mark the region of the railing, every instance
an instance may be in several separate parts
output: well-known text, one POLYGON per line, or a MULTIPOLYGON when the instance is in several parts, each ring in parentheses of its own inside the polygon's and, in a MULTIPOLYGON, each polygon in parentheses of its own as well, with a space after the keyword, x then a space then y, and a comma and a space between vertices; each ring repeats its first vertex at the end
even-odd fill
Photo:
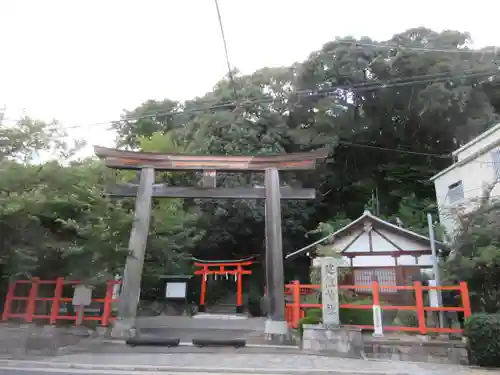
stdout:
MULTIPOLYGON (((386 310, 399 310, 415 311, 417 316, 418 323, 418 327, 398 326, 384 326, 379 328, 386 331, 396 331, 417 332, 421 334, 426 334, 431 332, 444 333, 461 333, 463 329, 427 327, 425 312, 443 311, 446 312, 463 312, 466 319, 471 315, 470 302, 467 283, 462 282, 457 286, 423 286, 421 282, 415 282, 410 286, 379 285, 379 282, 374 282, 370 285, 339 285, 340 289, 354 290, 353 289, 365 288, 371 290, 372 300, 372 304, 367 305, 347 304, 341 304, 339 308, 348 309, 362 309, 373 310, 374 318, 374 322, 382 322, 381 316, 375 316, 378 312, 386 310), (439 307, 425 306, 424 301, 424 291, 431 291, 429 290, 452 291, 459 291, 461 295, 461 307, 439 307), (380 289, 388 289, 414 291, 416 304, 413 306, 380 305, 380 289)), ((312 308, 322 308, 322 305, 318 303, 301 303, 301 295, 311 294, 305 290, 320 292, 320 285, 302 284, 296 281, 285 286, 287 293, 292 295, 292 302, 286 304, 286 317, 289 327, 294 328, 298 327, 300 319, 305 316, 305 309, 312 308)), ((375 325, 351 325, 364 329, 376 329, 375 325)))
MULTIPOLYGON (((63 320, 77 321, 77 314, 71 315, 60 314, 61 303, 71 303, 73 298, 63 298, 63 291, 65 285, 79 285, 80 281, 67 281, 62 278, 58 278, 55 280, 41 280, 37 277, 30 280, 20 280, 10 283, 5 301, 2 319, 4 321, 14 318, 23 319, 26 323, 30 323, 37 319, 44 319, 48 320, 50 324, 54 324, 58 321, 63 320), (37 314, 36 303, 39 301, 51 302, 50 313, 46 314, 37 314), (54 285, 53 297, 39 297, 39 287, 42 285, 54 285), (16 296, 16 287, 23 284, 31 284, 29 291, 28 296, 16 296), (13 301, 25 301, 24 311, 20 312, 12 312, 12 307, 13 301)), ((107 326, 112 319, 112 304, 119 301, 113 298, 113 290, 114 286, 121 283, 120 281, 108 281, 106 284, 106 289, 104 298, 93 298, 92 303, 103 303, 102 313, 98 316, 86 316, 84 311, 83 321, 100 321, 100 325, 107 326)))

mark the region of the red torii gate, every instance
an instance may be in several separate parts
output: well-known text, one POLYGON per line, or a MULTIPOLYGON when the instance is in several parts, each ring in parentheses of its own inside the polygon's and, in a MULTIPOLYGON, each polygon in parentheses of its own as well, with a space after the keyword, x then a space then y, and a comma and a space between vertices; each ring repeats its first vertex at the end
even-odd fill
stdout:
POLYGON ((253 272, 249 269, 245 269, 245 267, 250 267, 254 262, 250 260, 236 261, 221 261, 217 262, 211 261, 202 261, 198 260, 193 266, 200 268, 193 273, 201 276, 201 286, 199 311, 205 311, 205 307, 207 290, 207 279, 209 275, 214 275, 215 279, 219 276, 228 278, 230 274, 235 280, 237 287, 237 304, 236 309, 237 313, 243 313, 243 275, 249 275, 253 272))

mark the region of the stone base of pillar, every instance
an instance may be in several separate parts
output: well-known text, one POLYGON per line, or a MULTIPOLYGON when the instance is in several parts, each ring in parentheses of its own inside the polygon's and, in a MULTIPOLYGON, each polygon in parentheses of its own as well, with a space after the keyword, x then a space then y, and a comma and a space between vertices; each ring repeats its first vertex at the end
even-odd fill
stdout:
POLYGON ((112 338, 122 339, 126 339, 138 336, 137 335, 137 332, 135 327, 135 323, 134 319, 116 319, 113 324, 110 334, 112 338))
POLYGON ((281 345, 296 345, 296 342, 292 334, 289 329, 286 321, 282 321, 266 320, 265 325, 265 338, 270 344, 281 345))

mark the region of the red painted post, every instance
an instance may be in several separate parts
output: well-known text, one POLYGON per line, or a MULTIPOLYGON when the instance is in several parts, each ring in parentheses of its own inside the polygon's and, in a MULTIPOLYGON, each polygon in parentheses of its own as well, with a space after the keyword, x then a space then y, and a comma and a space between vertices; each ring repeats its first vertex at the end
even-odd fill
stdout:
POLYGON ((291 285, 292 285, 292 295, 293 299, 292 310, 293 308, 292 315, 292 328, 297 328, 299 324, 299 322, 301 318, 301 303, 300 286, 300 282, 299 280, 295 280, 291 285))
POLYGON ((104 299, 103 312, 101 319, 101 326, 106 326, 109 324, 110 316, 112 311, 111 306, 112 308, 112 303, 111 301, 113 297, 114 282, 112 281, 108 281, 106 286, 106 290, 104 299))
POLYGON ((201 289, 200 294, 200 307, 204 307, 205 303, 206 295, 206 287, 207 279, 206 281, 208 271, 207 266, 204 265, 203 267, 203 271, 201 275, 202 281, 201 289))
POLYGON ((414 282, 414 286, 416 302, 417 314, 418 320, 419 332, 422 334, 426 334, 427 332, 424 309, 424 303, 423 296, 422 283, 418 281, 414 282))
POLYGON ((50 324, 55 324, 59 315, 60 301, 63 295, 64 280, 63 276, 56 279, 56 281, 54 293, 54 298, 52 302, 50 317, 50 321, 49 319, 50 324))
POLYGON ((10 283, 9 282, 8 291, 8 292, 5 300, 3 313, 2 316, 2 320, 4 321, 8 320, 8 319, 10 315, 13 297, 15 296, 15 291, 17 283, 18 282, 14 281, 10 283))
POLYGON ((238 311, 243 304, 243 300, 242 296, 243 288, 242 282, 243 274, 241 273, 242 269, 240 265, 238 265, 237 268, 236 272, 237 284, 237 307, 238 311))
POLYGON ((25 322, 31 323, 33 320, 33 316, 35 312, 36 308, 36 300, 38 293, 38 284, 40 279, 38 277, 34 277, 33 279, 32 277, 32 285, 29 294, 28 301, 26 309, 25 318, 25 322))
POLYGON ((464 308, 464 317, 468 319, 471 315, 470 296, 469 298, 468 286, 466 282, 460 282, 460 290, 463 308, 464 308))

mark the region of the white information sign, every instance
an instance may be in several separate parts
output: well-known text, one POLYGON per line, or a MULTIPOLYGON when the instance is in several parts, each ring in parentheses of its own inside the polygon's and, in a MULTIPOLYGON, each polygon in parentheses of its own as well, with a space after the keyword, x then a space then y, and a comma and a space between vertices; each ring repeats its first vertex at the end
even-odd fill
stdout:
MULTIPOLYGON (((433 289, 429 290, 429 305, 432 307, 440 307, 439 304, 438 292, 436 289, 433 289)), ((436 286, 436 281, 434 280, 429 280, 428 283, 429 286, 436 286)))
POLYGON ((92 300, 92 288, 88 286, 84 285, 77 285, 74 289, 74 293, 72 301, 73 306, 87 306, 91 304, 92 300))
POLYGON ((168 298, 185 298, 186 296, 187 283, 185 282, 167 282, 166 285, 166 292, 165 297, 168 298))
POLYGON ((330 257, 325 257, 320 259, 321 265, 321 279, 322 301, 323 309, 322 313, 324 325, 340 325, 339 310, 338 276, 338 266, 347 266, 347 262, 343 259, 341 259, 330 257))

